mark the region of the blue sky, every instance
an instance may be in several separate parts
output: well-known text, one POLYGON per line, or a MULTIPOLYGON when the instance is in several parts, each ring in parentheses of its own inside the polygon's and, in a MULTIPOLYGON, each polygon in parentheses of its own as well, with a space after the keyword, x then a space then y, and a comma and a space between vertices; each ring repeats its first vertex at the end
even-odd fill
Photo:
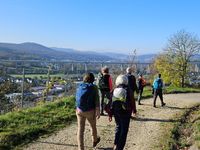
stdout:
POLYGON ((46 46, 53 47, 72 48, 80 50, 93 50, 101 52, 110 51, 128 54, 136 48, 138 54, 156 53, 161 51, 166 46, 168 38, 173 34, 182 29, 196 34, 200 37, 200 1, 198 0, 0 0, 0 42, 20 43, 25 42, 35 42, 46 46))

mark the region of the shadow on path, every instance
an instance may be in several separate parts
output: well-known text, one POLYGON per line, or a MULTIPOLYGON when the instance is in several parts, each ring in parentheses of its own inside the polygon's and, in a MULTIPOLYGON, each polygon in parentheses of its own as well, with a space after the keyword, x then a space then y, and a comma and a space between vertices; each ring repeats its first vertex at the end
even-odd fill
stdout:
POLYGON ((163 108, 167 109, 165 108, 173 109, 184 110, 188 109, 183 107, 169 106, 166 104, 166 106, 163 106, 163 107, 158 104, 156 106, 158 107, 154 108, 153 105, 154 104, 147 104, 143 103, 140 105, 149 106, 155 109, 158 108, 163 108))
POLYGON ((109 148, 111 147, 107 148, 97 148, 100 150, 113 150, 113 148, 109 148))
MULTIPOLYGON (((48 142, 44 141, 46 142, 42 141, 35 141, 38 143, 48 144, 57 145, 66 146, 70 147, 68 146, 73 147, 77 147, 79 146, 74 144, 70 144, 58 143, 52 142, 48 142)), ((90 148, 92 147, 88 147, 86 146, 84 147, 90 148)))
POLYGON ((138 121, 146 121, 159 122, 179 122, 178 118, 177 120, 172 119, 168 119, 164 120, 166 119, 162 119, 148 118, 144 118, 136 117, 138 118, 134 118, 133 120, 138 121))
POLYGON ((186 110, 188 108, 184 108, 173 106, 164 106, 164 108, 175 109, 182 110, 186 110))

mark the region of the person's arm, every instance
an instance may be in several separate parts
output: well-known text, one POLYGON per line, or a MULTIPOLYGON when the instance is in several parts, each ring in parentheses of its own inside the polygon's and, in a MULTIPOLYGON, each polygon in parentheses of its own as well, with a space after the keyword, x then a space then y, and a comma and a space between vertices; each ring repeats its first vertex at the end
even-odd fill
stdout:
POLYGON ((112 79, 110 75, 109 77, 109 88, 111 92, 113 88, 112 82, 112 79))
POLYGON ((109 122, 113 121, 112 120, 112 109, 109 109, 111 110, 107 112, 108 114, 109 119, 108 117, 109 122))
POLYGON ((138 80, 138 87, 140 90, 142 83, 142 81, 140 77, 138 80))
POLYGON ((154 80, 152 85, 153 89, 155 89, 155 85, 156 79, 154 80))
POLYGON ((138 86, 137 88, 136 80, 135 76, 131 76, 133 77, 133 82, 134 88, 137 94, 138 92, 139 94, 138 86))
POLYGON ((166 93, 166 89, 165 84, 161 78, 162 87, 163 93, 164 95, 166 93))
POLYGON ((100 117, 100 104, 99 95, 98 88, 95 84, 94 88, 95 86, 95 102, 96 116, 98 120, 100 117))

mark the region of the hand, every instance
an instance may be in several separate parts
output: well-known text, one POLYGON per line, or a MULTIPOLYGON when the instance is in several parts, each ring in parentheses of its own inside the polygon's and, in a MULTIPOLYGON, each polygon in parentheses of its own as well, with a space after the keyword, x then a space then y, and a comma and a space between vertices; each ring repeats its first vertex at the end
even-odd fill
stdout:
POLYGON ((112 120, 112 117, 109 116, 109 122, 113 121, 112 120))
POLYGON ((132 116, 133 117, 137 117, 137 113, 133 113, 132 116))
POLYGON ((96 118, 99 119, 100 117, 100 110, 98 109, 96 109, 96 118))

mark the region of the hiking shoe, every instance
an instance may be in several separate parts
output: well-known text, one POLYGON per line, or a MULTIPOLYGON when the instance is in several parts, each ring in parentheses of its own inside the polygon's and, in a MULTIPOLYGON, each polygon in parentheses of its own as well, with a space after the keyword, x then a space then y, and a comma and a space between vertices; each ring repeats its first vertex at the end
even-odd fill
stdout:
POLYGON ((139 101, 138 105, 142 105, 139 101))
POLYGON ((93 147, 97 147, 96 146, 100 141, 100 137, 98 137, 96 142, 93 142, 93 147))
POLYGON ((103 116, 106 114, 102 113, 99 115, 103 116))
POLYGON ((166 103, 162 103, 161 107, 162 105, 162 107, 166 105, 166 103))
POLYGON ((154 108, 156 108, 156 105, 153 105, 154 108))

